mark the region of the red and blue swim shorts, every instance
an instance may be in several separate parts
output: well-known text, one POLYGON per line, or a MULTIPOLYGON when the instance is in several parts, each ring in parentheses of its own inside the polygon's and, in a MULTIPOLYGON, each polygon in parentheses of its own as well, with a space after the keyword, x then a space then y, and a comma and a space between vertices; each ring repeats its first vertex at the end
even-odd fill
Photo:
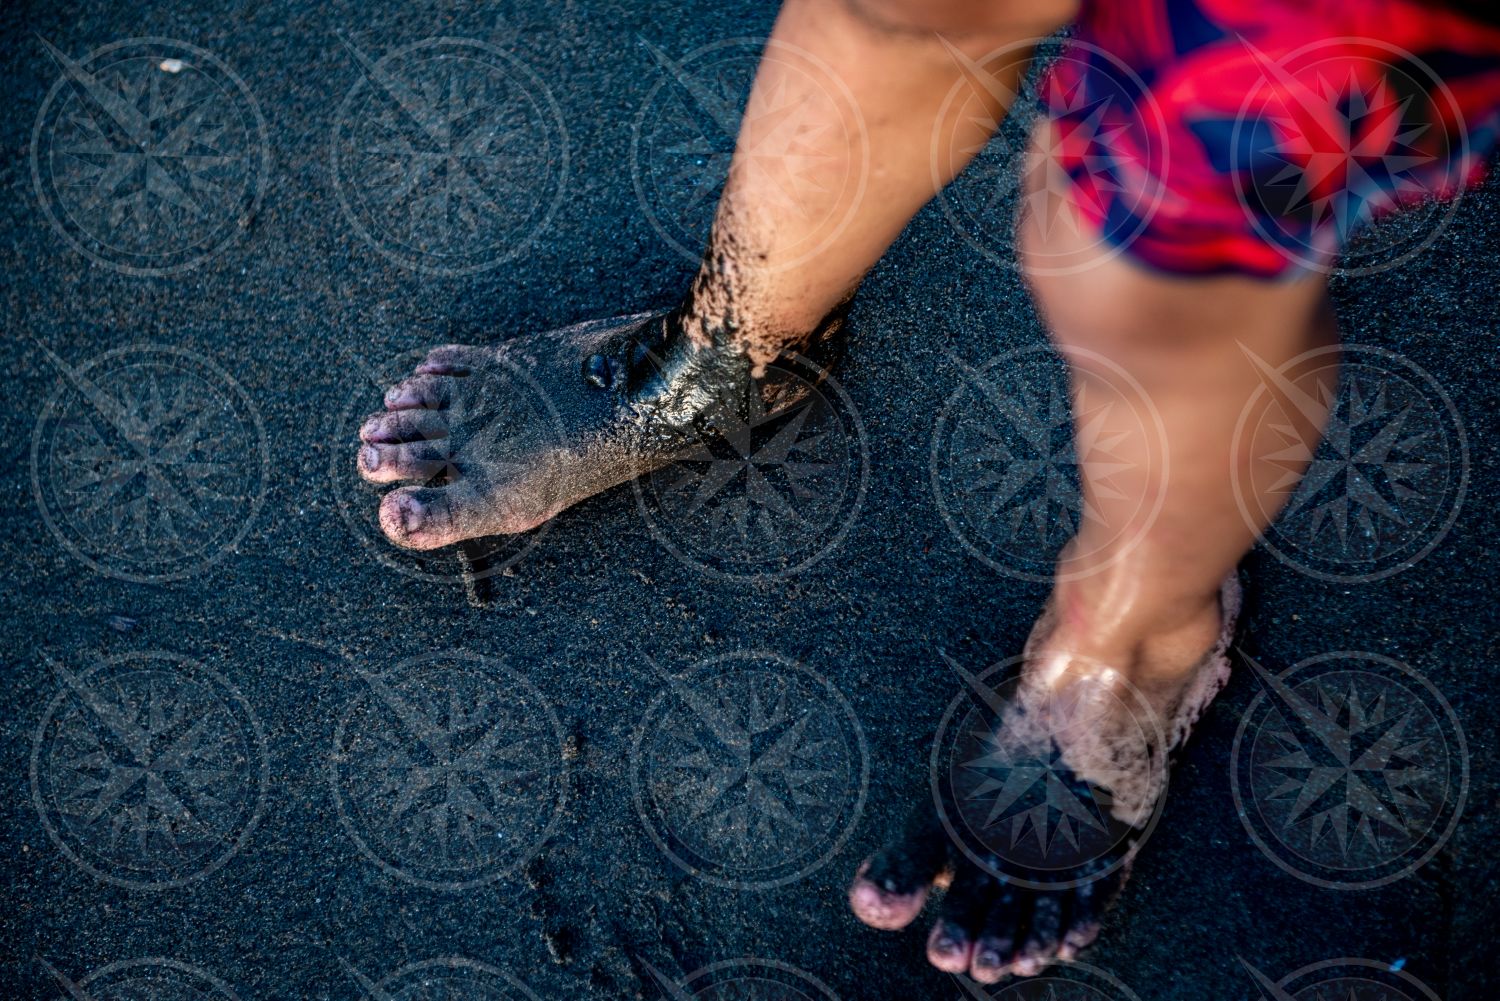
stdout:
MULTIPOLYGON (((1042 107, 1055 129, 1053 145, 1075 208, 1104 241, 1152 269, 1176 275, 1240 274, 1273 280, 1331 268, 1374 221, 1400 207, 1417 206, 1441 213, 1465 187, 1477 181, 1500 136, 1500 27, 1445 6, 1408 0, 1085 0, 1075 32, 1042 81, 1042 107)), ((1420 243, 1421 232, 1402 234, 1378 251, 1389 261, 1420 243)))

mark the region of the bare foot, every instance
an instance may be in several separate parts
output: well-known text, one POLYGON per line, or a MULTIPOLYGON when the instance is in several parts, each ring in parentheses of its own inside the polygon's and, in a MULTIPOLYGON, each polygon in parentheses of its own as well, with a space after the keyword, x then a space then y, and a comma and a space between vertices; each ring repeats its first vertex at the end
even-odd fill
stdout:
POLYGON ((1008 975, 1033 976, 1054 962, 1071 960, 1097 937, 1105 910, 1119 892, 1141 843, 1155 822, 1165 794, 1167 756, 1179 747, 1229 674, 1228 649, 1240 603, 1239 581, 1231 577, 1221 590, 1213 648, 1191 661, 1188 671, 1118 671, 1058 646, 1056 620, 1045 614, 1031 636, 1017 676, 977 678, 954 665, 971 691, 945 718, 933 764, 933 795, 920 803, 896 838, 861 866, 848 895, 858 919, 875 928, 898 930, 916 920, 934 887, 947 886, 926 944, 928 959, 939 969, 991 984, 1008 975))
POLYGON ((753 401, 761 407, 778 392, 774 377, 753 378, 751 360, 741 350, 717 345, 702 347, 689 343, 668 314, 642 315, 586 323, 493 346, 447 346, 434 349, 409 377, 387 391, 384 410, 369 417, 359 431, 358 469, 372 483, 416 483, 390 491, 380 502, 380 525, 392 542, 413 549, 432 549, 475 537, 529 531, 571 505, 668 462, 678 450, 732 417, 745 418, 753 401))

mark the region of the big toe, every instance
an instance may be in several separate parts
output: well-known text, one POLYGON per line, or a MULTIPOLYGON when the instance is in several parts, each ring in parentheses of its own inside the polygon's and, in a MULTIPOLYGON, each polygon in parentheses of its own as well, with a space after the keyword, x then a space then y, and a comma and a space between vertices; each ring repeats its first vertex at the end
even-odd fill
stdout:
POLYGON ((849 891, 850 906, 859 920, 872 927, 885 930, 899 929, 910 923, 921 910, 927 898, 931 884, 948 865, 947 841, 930 805, 924 804, 911 812, 899 835, 862 865, 849 891))
POLYGON ((379 521, 383 532, 393 543, 404 548, 419 550, 435 549, 487 533, 477 527, 479 511, 473 510, 479 501, 468 488, 457 484, 438 487, 405 487, 390 492, 383 497, 379 509, 379 521))
POLYGON ((860 921, 873 928, 884 930, 900 929, 911 923, 922 910, 929 892, 927 883, 905 891, 894 888, 895 884, 879 884, 868 876, 871 860, 862 865, 849 890, 849 902, 852 911, 860 921))
POLYGON ((556 512, 546 506, 546 499, 528 496, 520 487, 491 487, 488 492, 481 492, 468 477, 460 476, 448 485, 398 488, 383 496, 379 510, 379 521, 383 532, 396 545, 415 550, 430 550, 483 536, 514 534, 533 530, 556 512))

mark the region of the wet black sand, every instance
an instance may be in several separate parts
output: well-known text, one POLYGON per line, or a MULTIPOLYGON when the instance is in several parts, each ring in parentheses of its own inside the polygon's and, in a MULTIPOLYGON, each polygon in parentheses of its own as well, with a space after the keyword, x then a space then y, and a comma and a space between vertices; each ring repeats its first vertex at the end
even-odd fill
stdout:
MULTIPOLYGON (((424 584, 383 567, 346 528, 328 470, 353 454, 343 412, 353 393, 379 400, 339 344, 381 360, 436 342, 482 341, 675 302, 691 273, 640 213, 627 159, 634 114, 659 76, 640 36, 670 52, 767 30, 770 11, 585 3, 425 6, 328 5, 11 5, 1 14, 3 73, 4 437, 14 445, 3 483, 5 711, 1 728, 4 996, 61 997, 40 956, 75 980, 114 961, 168 955, 212 972, 246 998, 353 998, 361 994, 341 960, 378 979, 411 962, 460 955, 511 971, 543 998, 661 996, 640 962, 679 977, 723 959, 757 955, 810 971, 842 998, 958 997, 958 985, 924 965, 921 930, 881 935, 856 924, 842 905, 848 875, 923 787, 933 727, 956 687, 937 649, 980 665, 1016 652, 1044 589, 991 572, 954 542, 929 499, 931 419, 958 383, 949 352, 973 364, 1044 337, 1018 280, 968 249, 934 207, 922 213, 867 282, 852 311, 853 346, 839 375, 868 432, 872 475, 861 515, 833 555, 787 580, 749 585, 718 581, 684 565, 653 538, 627 486, 568 511, 477 610, 454 584, 424 584), (371 249, 344 223, 327 166, 335 109, 359 72, 337 32, 380 50, 436 34, 482 38, 541 71, 566 120, 572 159, 568 195, 529 253, 476 276, 448 280, 406 271, 371 249), (88 262, 49 227, 32 185, 30 130, 58 71, 33 31, 75 56, 123 36, 164 35, 206 47, 240 72, 265 114, 273 161, 264 199, 240 241, 199 268, 171 278, 134 278, 88 262), (42 522, 26 457, 42 405, 59 381, 33 337, 74 365, 137 339, 177 345, 211 358, 246 389, 263 419, 272 464, 264 505, 238 547, 213 569, 184 581, 137 585, 94 573, 59 546, 42 522), (633 800, 629 751, 646 706, 663 688, 647 659, 678 672, 711 655, 760 647, 796 660, 829 679, 853 705, 869 745, 869 794, 851 839, 826 865, 800 881, 761 891, 717 887, 676 869, 643 831, 633 800), (366 673, 447 649, 502 656, 551 702, 571 747, 567 803, 555 833, 531 865, 477 888, 447 893, 392 879, 365 858, 340 822, 327 773, 337 728, 366 673), (264 813, 242 848, 214 872, 174 889, 134 890, 99 880, 65 858, 42 828, 30 786, 34 736, 60 686, 45 656, 73 665, 142 649, 172 651, 211 667, 239 689, 262 725, 269 768, 264 813)), ((1495 577, 1499 568, 1495 431, 1500 188, 1472 194, 1436 244, 1406 267, 1337 285, 1343 320, 1358 341, 1398 351, 1437 376, 1467 424, 1472 476, 1460 517, 1444 541, 1417 567, 1371 584, 1323 584, 1257 552, 1247 563, 1255 599, 1248 622, 1262 662, 1280 669, 1327 650, 1370 649, 1405 661, 1440 688, 1462 721, 1471 761, 1465 817, 1443 853, 1413 876, 1376 890, 1336 893, 1292 878, 1258 852, 1238 819, 1228 780, 1231 745, 1255 683, 1241 672, 1211 712, 1177 773, 1165 815, 1103 940, 1089 958, 1148 999, 1248 998, 1256 991, 1236 956, 1275 976, 1335 956, 1397 961, 1446 999, 1500 995, 1494 939, 1500 818, 1495 577)))

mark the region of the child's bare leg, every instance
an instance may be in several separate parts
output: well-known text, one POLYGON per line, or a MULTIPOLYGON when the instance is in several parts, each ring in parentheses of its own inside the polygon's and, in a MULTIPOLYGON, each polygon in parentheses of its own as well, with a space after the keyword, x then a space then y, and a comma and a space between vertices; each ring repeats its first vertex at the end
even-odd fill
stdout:
MULTIPOLYGON (((482 535, 525 531, 581 500, 666 462, 688 437, 712 431, 717 415, 745 416, 755 393, 774 394, 759 378, 779 352, 833 333, 838 307, 915 213, 948 178, 934 177, 929 151, 938 108, 962 73, 948 44, 976 59, 999 46, 1047 34, 1071 16, 1073 0, 950 0, 934 5, 908 0, 787 0, 754 84, 704 264, 683 305, 665 316, 628 318, 508 341, 499 347, 439 347, 362 427, 358 469, 372 483, 418 482, 389 492, 380 503, 382 529, 398 545, 427 550, 482 535), (507 406, 529 391, 545 398, 556 419, 544 419, 548 406, 507 406), (799 116, 789 145, 787 112, 799 116)), ((945 148, 978 148, 989 135, 985 123, 966 118, 945 148)), ((1020 67, 1013 62, 995 92, 1013 91, 1020 67)), ((995 98, 992 119, 1001 117, 1004 100, 995 98)))
MULTIPOLYGON (((1103 261, 1094 242, 1065 227, 1037 228, 1036 215, 1020 223, 1022 257, 1047 261, 1050 274, 1031 277, 1034 290, 1059 349, 1071 359, 1075 393, 1088 401, 1089 435, 1111 441, 1107 476, 1084 463, 1080 472, 1092 512, 1061 561, 1049 613, 1034 631, 1020 683, 996 725, 995 748, 1037 719, 1066 718, 1081 703, 1105 707, 1085 728, 1049 730, 1050 752, 1063 762, 1024 761, 1026 768, 1054 771, 1107 793, 1114 819, 1131 828, 1141 828, 1165 789, 1159 762, 1172 744, 1181 741, 1223 679, 1199 674, 1225 668, 1204 658, 1221 638, 1220 586, 1265 524, 1246 522, 1232 490, 1231 463, 1240 463, 1245 484, 1254 455, 1234 452, 1236 422, 1266 377, 1263 365, 1278 369, 1306 350, 1329 343, 1335 335, 1321 277, 1278 283, 1239 278, 1184 280, 1154 275, 1122 259, 1103 261), (1131 710, 1145 702, 1156 726, 1143 728, 1131 710), (1071 256, 1081 269, 1061 276, 1057 265, 1071 256), (1098 698, 1099 693, 1124 689, 1129 697, 1098 698)), ((1033 974, 1055 959, 1069 959, 1097 934, 1100 912, 1124 879, 1138 839, 1128 836, 1113 853, 1078 865, 1079 886, 1056 891, 1016 888, 1008 859, 981 866, 950 848, 951 832, 924 820, 919 817, 863 870, 850 894, 857 915, 879 927, 900 927, 921 911, 932 878, 946 868, 954 880, 929 938, 928 957, 937 967, 991 983, 1007 973, 1033 974)), ((1322 415, 1313 412, 1296 432, 1311 451, 1321 432, 1322 415)), ((1244 510, 1275 511, 1267 496, 1244 510)), ((1300 388, 1312 398, 1327 398, 1305 381, 1300 388)))
MULTIPOLYGON (((1275 511, 1289 494, 1281 482, 1274 496, 1236 499, 1234 489, 1255 489, 1250 472, 1255 456, 1235 450, 1235 426, 1256 392, 1268 383, 1268 369, 1284 369, 1297 355, 1335 342, 1337 335, 1321 275, 1277 283, 1233 276, 1187 280, 1154 274, 1119 259, 1075 274, 1032 277, 1032 285, 1058 349, 1080 357, 1072 369, 1075 391, 1087 395, 1095 424, 1090 433, 1122 437, 1109 451, 1124 468, 1110 467, 1108 489, 1100 489, 1086 462, 1081 470, 1090 505, 1100 517, 1086 520, 1061 563, 1053 601, 1059 613, 1053 643, 1138 673, 1170 675, 1193 667, 1218 633, 1218 588, 1267 524, 1263 519, 1247 520, 1248 513, 1275 511), (1129 375, 1136 385, 1124 390, 1118 377, 1087 360, 1089 353, 1102 356, 1129 375), (1159 498, 1161 504, 1139 529, 1121 529, 1145 507, 1140 498, 1159 498), (1150 441, 1139 429, 1158 425, 1164 437, 1150 441)), ((1309 414, 1296 432, 1311 453, 1322 431, 1323 414, 1309 414)), ((1032 251, 1043 240, 1034 227, 1022 222, 1022 250, 1032 251)), ((1302 384, 1309 399, 1328 399, 1334 387, 1302 384)), ((1060 243, 1077 237, 1054 231, 1047 254, 1068 253, 1060 243)))

